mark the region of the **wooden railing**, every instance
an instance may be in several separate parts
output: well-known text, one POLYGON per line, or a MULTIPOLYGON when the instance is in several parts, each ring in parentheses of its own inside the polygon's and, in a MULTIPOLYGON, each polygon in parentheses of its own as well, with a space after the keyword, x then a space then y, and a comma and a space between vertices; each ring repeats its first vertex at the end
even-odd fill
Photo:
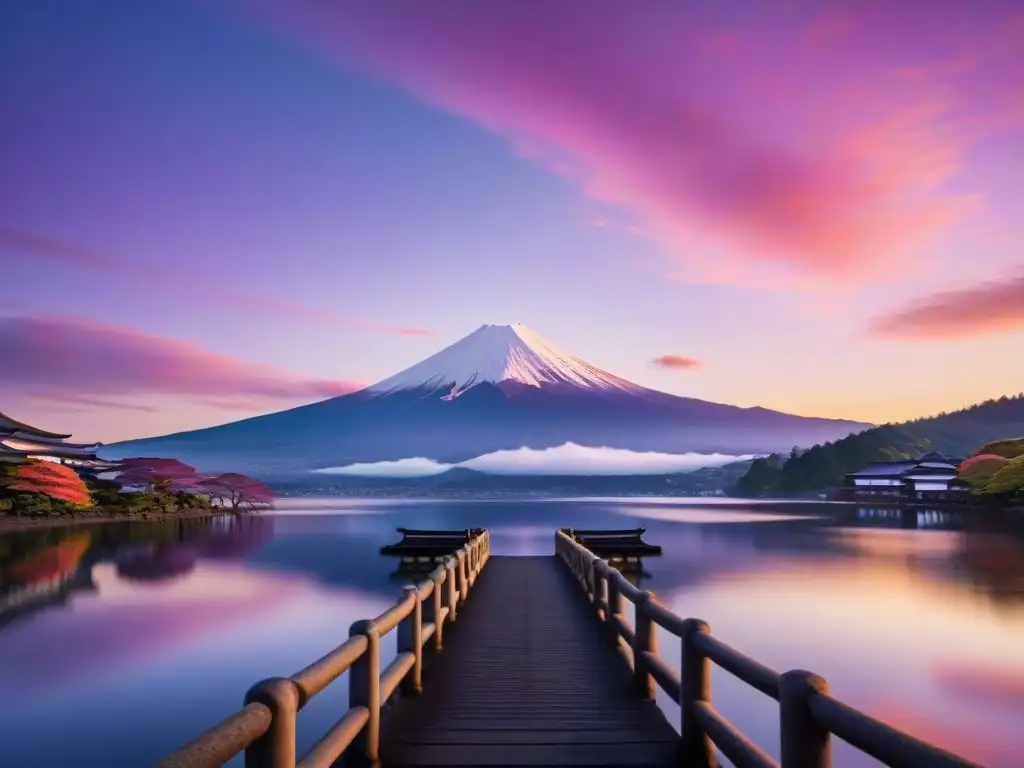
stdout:
POLYGON ((696 618, 682 619, 658 603, 651 592, 639 590, 617 570, 559 530, 555 537, 556 551, 586 592, 612 642, 618 646, 632 668, 635 687, 644 698, 654 699, 655 683, 680 706, 680 764, 714 768, 717 764, 715 746, 738 768, 777 768, 780 764, 753 743, 711 705, 710 668, 711 662, 780 703, 781 768, 830 768, 832 734, 892 768, 981 768, 973 763, 910 736, 832 697, 826 680, 802 669, 780 673, 750 658, 711 635, 709 624, 696 618), (682 646, 678 673, 658 654, 657 626, 680 638, 682 646), (635 628, 625 616, 625 599, 635 605, 635 628))
POLYGON ((245 750, 245 768, 327 768, 345 753, 369 765, 378 764, 381 708, 399 688, 403 695, 415 695, 422 690, 423 648, 431 639, 434 651, 442 650, 444 625, 454 620, 490 555, 490 533, 484 530, 447 558, 421 584, 405 586, 401 600, 374 619, 357 621, 351 626, 348 640, 319 660, 288 678, 270 678, 254 685, 245 696, 243 708, 160 762, 160 768, 215 768, 245 750), (348 710, 302 759, 296 762, 296 717, 299 710, 343 673, 350 670, 348 710), (380 640, 397 627, 397 656, 380 671, 380 640))

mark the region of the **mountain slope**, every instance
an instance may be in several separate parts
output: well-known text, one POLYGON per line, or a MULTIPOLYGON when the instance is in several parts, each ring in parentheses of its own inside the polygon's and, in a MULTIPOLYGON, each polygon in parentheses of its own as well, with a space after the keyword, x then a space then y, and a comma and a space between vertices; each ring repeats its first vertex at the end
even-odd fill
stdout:
POLYGON ((816 446, 783 462, 780 457, 767 457, 755 461, 746 475, 737 484, 737 492, 748 496, 798 493, 840 486, 845 474, 855 471, 871 462, 912 459, 933 450, 947 456, 967 457, 985 442, 1024 435, 1024 394, 986 401, 958 411, 896 424, 881 425, 833 442, 816 446))
POLYGON ((624 380, 563 351, 522 326, 485 326, 418 364, 357 393, 217 427, 107 446, 102 453, 109 458, 146 454, 171 455, 209 470, 243 469, 267 475, 349 464, 422 457, 453 463, 498 450, 526 447, 541 449, 571 442, 587 446, 606 446, 641 451, 743 454, 759 453, 841 437, 867 425, 846 421, 799 417, 759 408, 742 408, 657 392, 624 380))

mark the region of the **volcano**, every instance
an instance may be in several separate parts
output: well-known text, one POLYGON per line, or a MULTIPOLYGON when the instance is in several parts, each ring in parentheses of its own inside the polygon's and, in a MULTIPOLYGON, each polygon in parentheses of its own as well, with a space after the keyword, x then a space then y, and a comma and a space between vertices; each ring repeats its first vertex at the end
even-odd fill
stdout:
POLYGON ((360 391, 292 409, 209 428, 108 445, 102 450, 105 458, 147 455, 173 456, 209 471, 242 471, 266 475, 287 474, 320 468, 421 457, 454 464, 491 452, 525 447, 539 449, 571 444, 668 453, 714 453, 736 455, 773 452, 833 440, 871 426, 851 421, 796 416, 758 407, 744 408, 672 395, 643 387, 607 372, 555 346, 523 325, 486 325, 414 366, 360 391))

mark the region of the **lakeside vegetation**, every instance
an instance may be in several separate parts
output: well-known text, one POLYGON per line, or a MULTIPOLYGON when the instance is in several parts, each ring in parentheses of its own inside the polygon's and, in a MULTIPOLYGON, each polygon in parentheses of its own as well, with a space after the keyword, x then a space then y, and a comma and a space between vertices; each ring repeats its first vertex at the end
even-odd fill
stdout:
POLYGON ((90 473, 79 473, 72 466, 38 459, 0 465, 0 522, 43 520, 125 519, 207 514, 227 512, 240 513, 271 506, 273 494, 267 486, 244 475, 233 473, 204 476, 188 465, 173 459, 153 458, 133 458, 117 463, 110 471, 114 477, 105 480, 90 473))
MULTIPOLYGON (((738 495, 750 497, 759 496, 797 495, 830 490, 841 486, 845 475, 873 462, 912 460, 929 451, 960 457, 967 457, 985 453, 995 453, 1011 462, 1017 458, 999 452, 1012 451, 1023 440, 1009 436, 1024 435, 1024 394, 991 400, 957 411, 895 424, 887 424, 804 450, 795 447, 788 455, 774 454, 756 459, 745 475, 738 480, 732 491, 738 495)), ((1016 496, 1022 487, 1014 484, 1018 465, 1014 464, 1013 469, 1007 468, 998 484, 984 485, 972 482, 972 490, 983 496, 1016 496)))

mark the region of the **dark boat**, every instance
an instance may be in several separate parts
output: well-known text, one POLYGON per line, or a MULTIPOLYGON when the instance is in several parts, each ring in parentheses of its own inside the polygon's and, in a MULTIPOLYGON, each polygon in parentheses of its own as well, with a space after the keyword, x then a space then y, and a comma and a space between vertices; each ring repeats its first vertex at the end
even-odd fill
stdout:
POLYGON ((475 537, 483 533, 483 529, 478 528, 459 530, 429 530, 398 528, 397 532, 403 535, 399 542, 381 547, 380 552, 384 555, 432 560, 448 556, 475 537))
POLYGON ((660 556, 663 552, 660 546, 647 543, 641 540, 646 528, 605 530, 601 529, 586 530, 569 528, 561 530, 566 534, 598 556, 609 561, 637 559, 644 556, 660 556))

